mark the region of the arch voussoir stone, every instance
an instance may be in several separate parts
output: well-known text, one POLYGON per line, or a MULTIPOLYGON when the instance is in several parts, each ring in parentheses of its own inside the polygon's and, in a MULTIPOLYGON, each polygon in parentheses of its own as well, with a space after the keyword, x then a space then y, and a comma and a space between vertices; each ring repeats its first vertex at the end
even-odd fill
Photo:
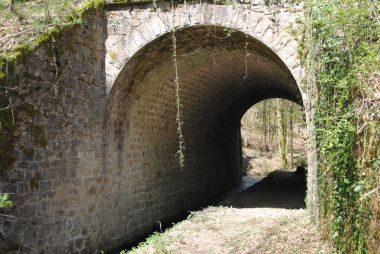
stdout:
POLYGON ((117 75, 113 67, 119 70, 137 51, 160 36, 166 33, 170 33, 174 26, 177 30, 185 27, 201 25, 216 25, 244 32, 260 41, 277 53, 293 74, 299 84, 301 77, 298 72, 294 72, 292 68, 297 61, 295 53, 297 49, 297 43, 293 37, 287 33, 292 27, 297 16, 302 14, 302 8, 288 12, 284 9, 280 10, 279 14, 273 14, 273 10, 265 6, 260 6, 260 9, 254 8, 250 5, 239 5, 235 6, 227 5, 198 4, 192 5, 183 5, 171 10, 167 4, 158 5, 158 10, 153 10, 150 8, 143 8, 136 10, 122 9, 109 11, 107 17, 109 24, 115 24, 108 26, 109 34, 106 41, 107 49, 107 54, 114 51, 120 57, 117 64, 110 61, 106 61, 107 82, 107 92, 111 90, 117 75), (140 15, 140 24, 136 29, 132 23, 127 20, 134 15, 140 15), (114 44, 123 36, 127 38, 117 48, 114 44), (288 48, 283 49, 284 45, 288 48))

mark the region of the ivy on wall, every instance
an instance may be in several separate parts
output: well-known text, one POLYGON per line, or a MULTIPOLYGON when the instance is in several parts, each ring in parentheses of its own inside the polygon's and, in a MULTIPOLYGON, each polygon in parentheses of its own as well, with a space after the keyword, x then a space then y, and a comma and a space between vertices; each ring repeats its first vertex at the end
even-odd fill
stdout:
POLYGON ((321 226, 338 253, 367 253, 372 248, 369 240, 372 235, 376 234, 375 230, 370 227, 371 223, 378 221, 376 208, 373 203, 379 202, 377 195, 370 195, 378 192, 379 176, 378 162, 379 158, 379 115, 373 112, 379 112, 377 84, 380 77, 375 73, 379 71, 378 15, 379 5, 377 1, 365 0, 309 0, 305 2, 306 14, 303 23, 303 39, 301 43, 301 53, 307 73, 314 77, 307 77, 308 83, 312 82, 317 92, 314 121, 316 129, 316 139, 318 166, 319 205, 321 226))

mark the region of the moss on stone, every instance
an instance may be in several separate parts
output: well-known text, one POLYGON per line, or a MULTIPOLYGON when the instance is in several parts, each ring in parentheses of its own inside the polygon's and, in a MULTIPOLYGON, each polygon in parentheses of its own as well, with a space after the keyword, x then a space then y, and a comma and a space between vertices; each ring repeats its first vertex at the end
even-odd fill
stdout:
POLYGON ((33 119, 35 116, 37 112, 37 110, 35 106, 31 104, 27 103, 26 103, 22 105, 20 109, 21 110, 25 113, 28 118, 33 119))
POLYGON ((5 60, 8 62, 14 62, 20 57, 22 53, 20 49, 16 49, 16 50, 9 52, 4 55, 5 60))
POLYGON ((35 46, 36 47, 40 46, 41 44, 47 41, 49 41, 60 32, 60 28, 56 26, 55 26, 48 31, 44 33, 39 35, 34 39, 33 43, 35 46))
POLYGON ((5 77, 3 70, 5 65, 17 62, 21 57, 25 56, 40 46, 44 43, 50 40, 59 34, 64 30, 80 23, 82 20, 85 12, 92 9, 97 9, 103 6, 105 0, 94 0, 86 3, 82 5, 77 9, 75 13, 67 16, 63 25, 55 25, 47 31, 38 35, 31 41, 21 43, 15 46, 11 51, 7 52, 2 52, 0 55, 0 80, 5 77))
POLYGON ((94 0, 86 2, 85 3, 78 7, 78 8, 76 11, 80 19, 83 19, 83 17, 86 11, 99 9, 100 8, 105 4, 105 0, 94 0))
POLYGON ((30 127, 35 144, 41 146, 42 148, 46 148, 48 144, 48 141, 45 135, 44 129, 40 126, 38 125, 34 125, 30 127))
POLYGON ((30 185, 31 189, 38 189, 39 187, 39 182, 41 179, 41 177, 38 173, 34 175, 30 181, 30 185))
POLYGON ((34 149, 30 147, 24 146, 23 147, 22 145, 21 150, 27 159, 33 159, 34 153, 34 149))
POLYGON ((109 56, 110 54, 110 58, 114 61, 116 61, 118 58, 118 54, 116 52, 112 51, 110 51, 109 56))

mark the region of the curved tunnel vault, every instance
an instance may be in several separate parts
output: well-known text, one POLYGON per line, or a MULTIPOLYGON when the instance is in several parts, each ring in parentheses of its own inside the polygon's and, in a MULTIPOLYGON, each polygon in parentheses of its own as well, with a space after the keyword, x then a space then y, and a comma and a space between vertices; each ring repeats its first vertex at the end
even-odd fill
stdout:
POLYGON ((111 193, 119 193, 108 198, 120 209, 110 209, 110 219, 114 218, 114 230, 129 235, 128 239, 150 229, 159 220, 172 217, 178 213, 208 200, 217 194, 227 190, 240 182, 240 163, 241 159, 239 131, 241 118, 247 109, 263 99, 280 97, 302 104, 301 94, 291 72, 275 53, 265 45, 252 37, 235 30, 230 35, 223 26, 191 26, 176 31, 177 47, 177 56, 183 117, 183 132, 185 140, 185 167, 181 171, 176 155, 178 148, 178 139, 176 122, 175 71, 173 60, 173 46, 171 33, 164 34, 141 49, 126 63, 116 80, 108 97, 106 146, 107 173, 120 176, 113 180, 111 193))

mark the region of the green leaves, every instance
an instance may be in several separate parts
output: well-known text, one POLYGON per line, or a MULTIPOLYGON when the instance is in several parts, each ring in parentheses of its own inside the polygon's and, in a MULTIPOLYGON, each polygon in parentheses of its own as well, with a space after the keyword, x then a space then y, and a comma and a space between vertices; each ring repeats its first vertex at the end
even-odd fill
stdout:
POLYGON ((321 219, 326 221, 325 229, 330 236, 337 253, 366 253, 370 209, 368 204, 359 199, 364 193, 374 188, 377 179, 372 171, 362 165, 373 165, 370 155, 376 153, 376 131, 372 131, 373 125, 366 123, 358 112, 365 111, 362 106, 370 89, 369 79, 379 68, 378 56, 379 48, 379 30, 376 21, 376 13, 379 8, 379 1, 361 0, 308 0, 305 5, 308 12, 303 25, 305 33, 302 43, 306 49, 308 56, 303 56, 307 70, 315 78, 308 78, 310 86, 316 87, 317 91, 316 113, 314 119, 314 123, 316 127, 316 140, 318 164, 318 176, 321 219), (366 136, 357 135, 359 126, 366 126, 366 136))
POLYGON ((9 200, 9 194, 5 193, 6 194, 0 194, 0 208, 8 208, 13 206, 13 202, 9 200))

